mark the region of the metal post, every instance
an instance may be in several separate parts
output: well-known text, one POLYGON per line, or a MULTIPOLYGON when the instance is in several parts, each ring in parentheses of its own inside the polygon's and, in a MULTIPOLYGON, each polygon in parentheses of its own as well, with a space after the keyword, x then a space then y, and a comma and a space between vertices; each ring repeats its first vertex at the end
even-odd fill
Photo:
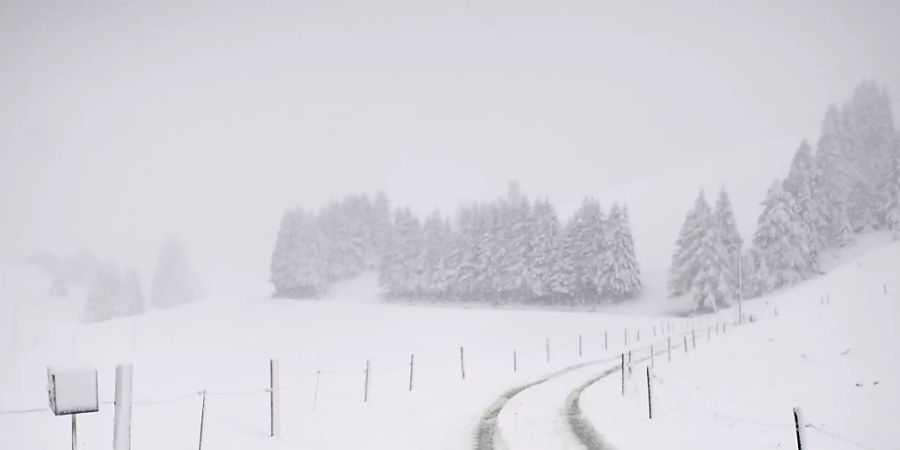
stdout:
POLYGON ((546 361, 549 365, 551 359, 550 352, 550 342, 549 338, 545 338, 545 345, 546 357, 546 361))
POLYGON ((738 254, 739 281, 738 302, 739 324, 742 324, 742 316, 743 318, 742 310, 743 288, 742 275, 743 277, 742 264, 742 256, 740 252, 738 254))
POLYGON ((131 447, 131 423, 132 401, 132 376, 133 372, 131 364, 121 364, 116 367, 114 412, 114 450, 129 450, 131 447))
POLYGON ((464 354, 464 349, 461 345, 460 350, 460 362, 461 374, 462 380, 465 380, 465 375, 464 354))
POLYGON ((365 370, 364 385, 364 402, 367 402, 368 397, 369 385, 370 360, 366 360, 365 370))
POLYGON ((650 374, 650 367, 647 367, 646 370, 647 385, 648 395, 648 418, 652 420, 652 396, 650 374))
POLYGON ((795 430, 798 450, 802 450, 802 445, 801 430, 799 414, 799 407, 795 407, 793 410, 793 414, 795 426, 795 430))
POLYGON ((203 390, 200 392, 201 396, 201 410, 200 425, 198 446, 198 450, 202 450, 203 436, 204 430, 205 410, 206 394, 206 390, 203 390))
POLYGON ((270 359, 270 387, 269 391, 270 395, 270 437, 275 437, 279 432, 280 405, 279 396, 280 392, 279 369, 278 359, 270 359))
POLYGON ((77 433, 76 418, 77 414, 71 414, 71 440, 72 450, 77 450, 77 433))
POLYGON ((414 354, 411 354, 410 358, 409 377, 409 384, 408 388, 410 392, 413 390, 413 384, 414 362, 414 354))

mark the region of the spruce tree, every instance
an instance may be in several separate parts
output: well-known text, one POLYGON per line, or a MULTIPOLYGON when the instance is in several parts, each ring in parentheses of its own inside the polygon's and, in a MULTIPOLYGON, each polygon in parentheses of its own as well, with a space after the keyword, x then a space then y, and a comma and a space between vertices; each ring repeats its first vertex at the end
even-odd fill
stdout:
POLYGON ((764 209, 760 216, 753 242, 757 248, 771 273, 774 280, 774 288, 790 285, 802 280, 811 273, 811 262, 807 259, 809 254, 807 237, 791 194, 783 188, 783 183, 779 180, 773 183, 768 192, 764 204, 764 209))
POLYGON ((530 256, 527 261, 526 282, 529 295, 546 302, 549 295, 553 292, 552 279, 554 271, 554 259, 556 255, 556 245, 559 238, 559 219, 553 206, 546 200, 537 200, 534 205, 529 228, 529 240, 530 256))
POLYGON ((822 232, 825 244, 829 247, 844 247, 852 243, 852 230, 848 214, 848 198, 850 177, 848 164, 846 160, 846 150, 847 140, 841 129, 840 111, 836 105, 832 104, 828 109, 823 120, 822 130, 817 146, 816 161, 817 173, 821 189, 818 197, 821 210, 824 216, 824 228, 822 232))
POLYGON ((692 291, 692 285, 702 267, 702 262, 698 256, 703 239, 710 226, 711 214, 710 207, 706 200, 704 192, 701 190, 698 195, 694 207, 687 215, 676 242, 676 248, 669 271, 669 297, 677 297, 692 291))
POLYGON ((794 200, 794 205, 799 222, 807 239, 804 258, 809 263, 807 268, 810 272, 818 270, 820 252, 824 248, 825 240, 822 236, 822 232, 825 227, 825 221, 818 195, 821 189, 817 185, 815 162, 809 144, 804 140, 796 151, 788 176, 784 181, 784 189, 790 193, 794 200))
POLYGON ((627 209, 614 204, 611 208, 606 223, 609 238, 607 250, 602 261, 603 265, 598 272, 602 274, 597 284, 602 287, 604 296, 613 301, 619 301, 636 297, 640 294, 642 287, 640 272, 634 250, 634 244, 627 209))
POLYGON ((742 253, 743 241, 737 229, 736 222, 729 196, 723 186, 720 190, 716 203, 714 215, 714 220, 724 253, 722 260, 724 267, 722 271, 723 277, 723 282, 719 287, 723 300, 734 300, 738 298, 740 260, 742 253))

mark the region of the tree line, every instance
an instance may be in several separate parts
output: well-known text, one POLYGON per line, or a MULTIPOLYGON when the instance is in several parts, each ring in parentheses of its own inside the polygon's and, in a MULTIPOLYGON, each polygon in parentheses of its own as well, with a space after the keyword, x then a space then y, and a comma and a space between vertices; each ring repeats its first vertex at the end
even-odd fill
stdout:
POLYGON ((515 183, 511 183, 506 196, 492 201, 462 205, 451 218, 436 211, 421 220, 407 207, 392 208, 382 192, 373 199, 363 195, 354 195, 329 204, 317 214, 300 208, 290 209, 283 216, 271 262, 271 279, 277 297, 299 298, 319 296, 334 282, 358 275, 366 270, 377 270, 380 285, 390 297, 454 301, 479 301, 501 304, 513 302, 577 305, 615 302, 637 297, 641 291, 640 269, 636 259, 627 208, 613 204, 606 214, 596 200, 587 198, 565 224, 561 222, 554 206, 547 200, 530 201, 515 183))
POLYGON ((821 252, 853 244, 853 234, 876 230, 900 230, 900 137, 896 131, 888 91, 873 80, 864 80, 856 86, 850 99, 841 106, 833 104, 826 109, 815 151, 806 139, 801 142, 795 153, 787 176, 772 183, 762 204, 763 208, 749 248, 742 251, 742 241, 734 226, 734 219, 725 190, 721 192, 715 211, 711 213, 702 191, 682 227, 670 268, 669 293, 671 297, 690 295, 698 310, 714 310, 738 298, 738 282, 743 281, 742 293, 746 297, 760 296, 779 288, 791 285, 820 273, 821 252))
POLYGON ((141 314, 151 306, 158 308, 167 308, 187 303, 196 299, 199 293, 196 277, 188 262, 182 242, 170 237, 161 246, 154 274, 150 284, 149 295, 145 296, 142 282, 138 272, 134 267, 121 268, 113 259, 99 257, 87 250, 81 250, 71 255, 62 256, 46 253, 31 256, 27 262, 37 266, 50 277, 50 296, 55 297, 67 297, 72 287, 81 287, 87 290, 83 314, 86 321, 93 322, 141 314))

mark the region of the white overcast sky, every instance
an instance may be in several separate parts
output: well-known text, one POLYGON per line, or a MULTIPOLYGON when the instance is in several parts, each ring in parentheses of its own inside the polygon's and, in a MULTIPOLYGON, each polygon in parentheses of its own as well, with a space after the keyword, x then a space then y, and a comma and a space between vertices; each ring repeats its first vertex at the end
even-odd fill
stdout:
POLYGON ((171 233, 182 236, 201 265, 213 271, 264 278, 281 210, 296 203, 312 207, 350 192, 384 189, 392 200, 425 212, 437 206, 450 211, 461 201, 502 195, 508 179, 517 179, 528 193, 544 195, 565 206, 609 187, 652 176, 670 167, 759 142, 814 135, 826 104, 847 97, 859 78, 874 77, 900 93, 900 1, 635 2, 631 1, 257 1, 161 2, 4 0, 0 4, 0 254, 5 260, 36 250, 69 250, 81 247, 149 268, 162 237, 171 233))

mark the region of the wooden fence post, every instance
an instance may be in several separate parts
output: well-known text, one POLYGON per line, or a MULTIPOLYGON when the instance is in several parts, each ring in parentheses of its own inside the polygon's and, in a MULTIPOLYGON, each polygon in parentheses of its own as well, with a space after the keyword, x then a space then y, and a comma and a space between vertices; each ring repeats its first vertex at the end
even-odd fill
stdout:
POLYGON ((802 444, 801 431, 799 407, 793 408, 793 413, 795 428, 796 437, 798 450, 802 450, 802 444))

